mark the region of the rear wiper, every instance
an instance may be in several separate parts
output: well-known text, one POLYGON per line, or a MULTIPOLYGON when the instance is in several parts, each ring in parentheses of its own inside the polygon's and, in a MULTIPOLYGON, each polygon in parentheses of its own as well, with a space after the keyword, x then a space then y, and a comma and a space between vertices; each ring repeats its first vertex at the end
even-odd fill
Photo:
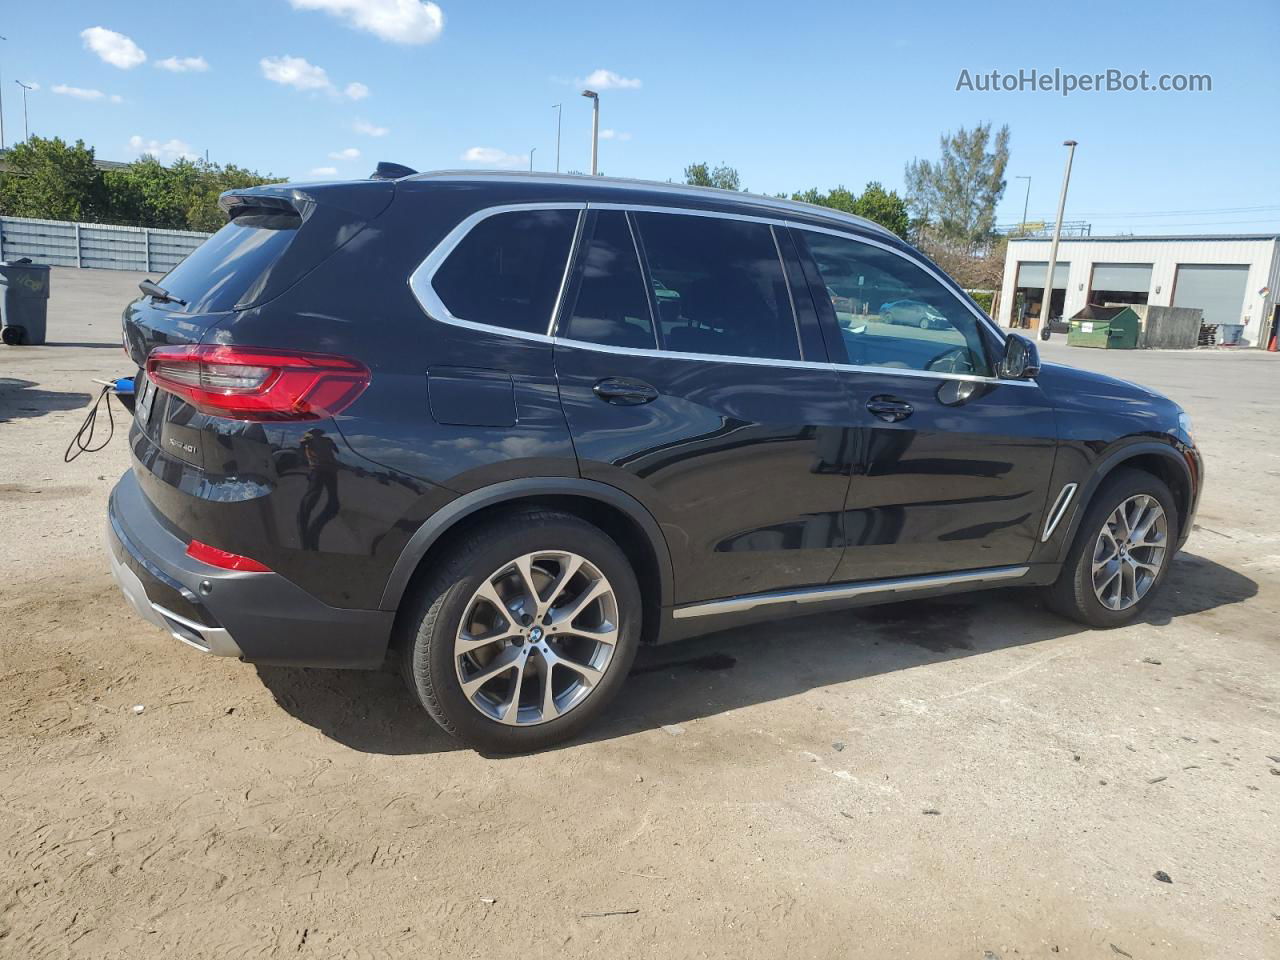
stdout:
POLYGON ((174 303, 185 306, 187 301, 172 295, 165 289, 149 279, 145 279, 138 284, 139 288, 143 294, 149 296, 157 302, 174 303))

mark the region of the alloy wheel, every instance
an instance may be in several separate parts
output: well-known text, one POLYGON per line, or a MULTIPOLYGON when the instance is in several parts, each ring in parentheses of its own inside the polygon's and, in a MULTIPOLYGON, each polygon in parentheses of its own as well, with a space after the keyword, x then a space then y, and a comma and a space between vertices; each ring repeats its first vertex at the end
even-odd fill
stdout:
POLYGON ((1116 611, 1128 609, 1140 601, 1158 578, 1166 557, 1168 530, 1167 516, 1157 499, 1145 494, 1137 494, 1121 502, 1103 524, 1095 543, 1092 560, 1092 577, 1095 596, 1104 607, 1116 611))
POLYGON ((567 551, 537 551, 514 559, 488 576, 472 595, 461 619, 454 646, 455 669, 464 696, 472 706, 488 718, 510 726, 530 726, 555 720, 582 704, 602 682, 619 639, 619 614, 615 592, 604 574, 585 558, 567 551))

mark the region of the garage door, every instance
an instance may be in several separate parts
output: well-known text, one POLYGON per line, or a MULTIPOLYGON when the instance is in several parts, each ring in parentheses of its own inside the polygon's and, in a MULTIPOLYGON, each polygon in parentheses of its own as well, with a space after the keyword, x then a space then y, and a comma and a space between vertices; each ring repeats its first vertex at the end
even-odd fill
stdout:
POLYGON ((1249 267, 1245 265, 1204 265, 1180 264, 1176 269, 1173 307, 1197 307, 1203 309, 1203 322, 1211 324, 1241 323, 1249 267))
POLYGON ((1098 291, 1110 291, 1140 293, 1148 293, 1151 285, 1152 264, 1096 263, 1093 268, 1091 283, 1091 289, 1098 291))

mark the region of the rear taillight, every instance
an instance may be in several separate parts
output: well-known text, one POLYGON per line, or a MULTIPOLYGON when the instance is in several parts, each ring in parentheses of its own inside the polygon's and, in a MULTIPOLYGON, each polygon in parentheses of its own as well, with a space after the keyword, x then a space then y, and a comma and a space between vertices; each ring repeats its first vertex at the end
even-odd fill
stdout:
POLYGON ((337 356, 268 349, 217 345, 156 347, 147 358, 147 377, 157 386, 179 396, 203 413, 229 418, 256 421, 311 420, 333 416, 349 406, 370 383, 370 371, 358 361, 337 356))
POLYGON ((215 567, 238 572, 271 572, 270 568, 248 557, 222 550, 197 540, 190 540, 186 552, 192 558, 215 567))

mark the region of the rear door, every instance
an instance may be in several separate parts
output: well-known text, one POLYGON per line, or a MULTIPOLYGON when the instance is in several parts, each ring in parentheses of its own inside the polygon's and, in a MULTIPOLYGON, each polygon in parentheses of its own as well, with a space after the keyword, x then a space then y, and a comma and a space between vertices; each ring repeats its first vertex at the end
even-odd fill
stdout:
POLYGON ((813 290, 833 290, 839 299, 816 297, 842 389, 848 399, 853 471, 844 518, 847 549, 833 579, 850 582, 1022 564, 1028 560, 1040 530, 1056 448, 1055 417, 1051 406, 1035 381, 1004 381, 995 376, 996 339, 976 312, 922 263, 884 244, 831 231, 792 227, 813 290), (911 304, 916 324, 900 322, 905 304, 911 304))
POLYGON ((626 490, 647 506, 664 529, 676 572, 676 601, 682 603, 828 581, 842 551, 841 513, 848 483, 843 444, 847 402, 828 363, 813 307, 785 230, 753 219, 656 208, 630 211, 592 203, 557 329, 555 359, 562 401, 583 475, 626 490))

